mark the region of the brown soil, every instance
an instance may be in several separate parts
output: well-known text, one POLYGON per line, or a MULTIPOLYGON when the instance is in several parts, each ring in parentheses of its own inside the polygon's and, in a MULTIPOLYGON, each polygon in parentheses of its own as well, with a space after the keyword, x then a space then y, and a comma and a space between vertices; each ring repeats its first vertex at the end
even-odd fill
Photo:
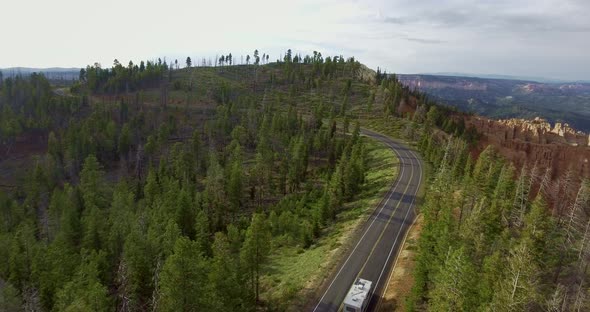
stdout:
POLYGON ((40 155, 46 152, 47 148, 47 135, 41 131, 29 131, 19 136, 12 144, 4 144, 0 145, 0 190, 10 190, 14 188, 19 170, 22 170, 31 167, 31 159, 33 155, 40 155))
POLYGON ((417 242, 422 230, 424 222, 423 215, 419 214, 408 233, 398 257, 395 262, 394 267, 389 277, 385 292, 381 301, 378 305, 377 311, 405 311, 405 298, 409 295, 414 282, 412 273, 415 266, 415 262, 417 242))

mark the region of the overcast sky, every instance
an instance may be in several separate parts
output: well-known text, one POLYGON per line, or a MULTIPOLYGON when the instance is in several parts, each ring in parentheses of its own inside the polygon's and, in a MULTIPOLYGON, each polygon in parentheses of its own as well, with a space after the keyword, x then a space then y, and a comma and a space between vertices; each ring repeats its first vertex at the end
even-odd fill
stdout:
POLYGON ((276 0, 251 1, 145 0, 104 0, 100 1, 78 0, 2 0, 1 24, 0 67, 78 67, 97 62, 109 67, 116 57, 121 63, 161 57, 183 60, 188 56, 197 59, 231 52, 237 60, 257 49, 275 59, 288 48, 303 54, 318 50, 324 55, 342 54, 355 57, 372 68, 381 67, 395 73, 455 72, 485 74, 499 74, 569 79, 590 79, 590 0, 419 0, 343 1, 321 0, 290 1, 276 0))

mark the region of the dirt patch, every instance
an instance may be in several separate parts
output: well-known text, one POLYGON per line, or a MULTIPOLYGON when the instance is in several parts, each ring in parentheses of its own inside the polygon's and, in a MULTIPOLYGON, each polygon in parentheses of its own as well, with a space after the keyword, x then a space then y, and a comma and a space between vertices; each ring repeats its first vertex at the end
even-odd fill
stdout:
POLYGON ((386 289, 377 311, 405 311, 405 300, 409 295, 414 284, 413 273, 417 251, 417 242, 424 224, 423 214, 417 215, 417 217, 411 228, 410 228, 401 250, 388 279, 386 289))
POLYGON ((17 182, 17 177, 20 169, 31 167, 31 158, 35 155, 41 155, 45 153, 47 149, 47 136, 45 132, 38 130, 32 130, 24 133, 18 137, 15 141, 10 144, 0 144, 0 189, 5 190, 9 190, 13 189, 17 182))

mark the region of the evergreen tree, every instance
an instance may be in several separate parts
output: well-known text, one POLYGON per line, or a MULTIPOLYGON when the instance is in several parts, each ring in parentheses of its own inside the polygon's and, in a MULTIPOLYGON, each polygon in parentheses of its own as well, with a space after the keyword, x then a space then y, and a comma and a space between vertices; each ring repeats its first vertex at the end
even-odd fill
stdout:
POLYGON ((230 159, 228 163, 229 173, 227 181, 227 194, 231 209, 232 212, 237 212, 241 206, 243 189, 242 164, 241 148, 238 142, 233 150, 230 159))
MULTIPOLYGON (((16 288, 10 284, 5 284, 0 291, 0 311, 15 312, 19 311, 23 311, 22 306, 22 299, 19 294, 16 288)), ((1 71, 0 76, 1 78, 1 71)))
POLYGON ((195 241, 199 248, 199 251, 204 255, 210 255, 210 243, 209 245, 211 234, 210 236, 210 231, 208 218, 204 210, 200 209, 196 214, 195 227, 195 241))
POLYGON ((209 274, 209 280, 213 288, 216 295, 216 299, 219 305, 215 311, 244 311, 252 309, 248 291, 243 285, 244 283, 243 277, 239 270, 239 262, 235 254, 232 254, 230 242, 225 234, 219 232, 215 234, 213 246, 213 257, 211 261, 211 270, 209 274))
POLYGON ((203 311, 213 310, 216 303, 213 299, 211 288, 207 280, 208 272, 208 266, 196 243, 184 237, 180 237, 176 242, 173 253, 166 261, 160 275, 160 298, 158 310, 163 311, 203 311))
POLYGON ((450 250, 445 261, 435 279, 435 286, 431 293, 431 300, 429 304, 429 309, 433 311, 475 311, 478 302, 475 291, 476 289, 476 273, 470 260, 461 248, 456 250, 450 250))
POLYGON ((192 238, 194 238, 195 228, 195 213, 197 209, 194 205, 194 202, 187 187, 183 187, 180 191, 177 198, 175 217, 177 223, 181 231, 182 235, 192 238))
POLYGON ((263 215, 259 213, 254 213, 251 223, 246 232, 244 243, 242 247, 240 256, 244 267, 248 273, 251 288, 257 303, 259 299, 259 283, 261 272, 261 267, 266 261, 270 250, 268 242, 270 239, 270 233, 267 221, 263 215))
POLYGON ((123 259, 126 270, 125 280, 121 282, 127 285, 127 291, 129 295, 128 299, 133 306, 142 306, 148 303, 153 291, 153 263, 154 257, 153 252, 153 248, 146 236, 140 229, 138 224, 134 224, 131 228, 124 245, 123 259))
POLYGON ((72 280, 65 285, 57 294, 56 304, 54 309, 58 311, 113 311, 111 302, 108 297, 108 290, 100 280, 100 263, 104 261, 104 254, 93 252, 85 255, 72 280))
POLYGON ((129 154, 131 142, 130 131, 129 125, 125 124, 121 130, 121 131, 118 142, 118 151, 120 156, 127 160, 129 159, 129 154))
POLYGON ((507 265, 507 269, 504 273, 504 276, 497 287, 497 291, 493 299, 491 306, 492 310, 499 311, 520 311, 527 310, 529 306, 537 300, 538 268, 531 254, 530 241, 524 240, 511 250, 507 265))

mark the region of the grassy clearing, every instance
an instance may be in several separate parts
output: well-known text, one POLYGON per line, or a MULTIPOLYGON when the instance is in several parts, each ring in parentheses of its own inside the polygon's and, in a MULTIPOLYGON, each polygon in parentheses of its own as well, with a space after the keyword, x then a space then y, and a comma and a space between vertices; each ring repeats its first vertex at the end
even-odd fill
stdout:
POLYGON ((325 229, 321 238, 307 250, 299 247, 281 247, 273 253, 267 267, 267 275, 262 277, 261 282, 263 289, 264 299, 272 310, 283 310, 296 311, 301 310, 314 294, 320 284, 331 272, 351 243, 355 232, 371 213, 395 179, 398 173, 398 160, 394 152, 383 144, 368 138, 364 138, 368 154, 368 158, 366 182, 361 193, 357 196, 353 202, 346 204, 343 212, 338 215, 337 219, 332 225, 325 229))
POLYGON ((382 112, 383 108, 378 105, 370 110, 369 112, 365 106, 360 105, 352 108, 350 112, 358 121, 362 127, 372 130, 402 141, 408 145, 415 147, 419 137, 419 126, 414 122, 406 118, 401 118, 393 116, 387 116, 382 112))
POLYGON ((400 119, 392 117, 386 118, 378 117, 380 118, 364 119, 360 119, 359 121, 362 126, 369 129, 382 133, 391 137, 397 138, 402 137, 402 133, 405 120, 400 119))

